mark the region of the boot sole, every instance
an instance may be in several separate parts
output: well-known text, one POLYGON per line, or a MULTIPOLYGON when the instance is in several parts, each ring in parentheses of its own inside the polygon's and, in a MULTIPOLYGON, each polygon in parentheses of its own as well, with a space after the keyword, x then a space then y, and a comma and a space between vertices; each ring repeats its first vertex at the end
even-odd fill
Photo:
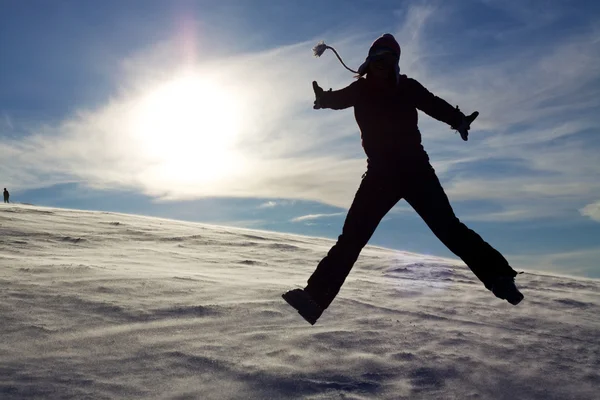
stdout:
POLYGON ((520 293, 519 292, 519 296, 515 297, 516 298, 509 300, 510 299, 506 299, 509 303, 515 306, 519 304, 524 298, 524 296, 520 293))
POLYGON ((500 299, 505 300, 514 306, 518 305, 524 298, 524 295, 518 291, 517 290, 517 294, 516 294, 510 298, 496 294, 493 289, 492 292, 496 297, 500 299))
POLYGON ((282 295, 282 298, 291 306, 308 322, 312 325, 315 324, 323 312, 316 303, 314 303, 302 289, 295 289, 287 292, 282 295))

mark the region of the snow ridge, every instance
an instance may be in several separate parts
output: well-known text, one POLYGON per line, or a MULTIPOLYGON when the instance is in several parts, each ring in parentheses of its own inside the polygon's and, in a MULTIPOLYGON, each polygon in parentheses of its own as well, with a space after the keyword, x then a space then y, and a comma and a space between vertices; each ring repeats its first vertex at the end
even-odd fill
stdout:
POLYGON ((337 299, 314 327, 308 325, 279 298, 282 291, 302 285, 332 244, 330 240, 113 213, 69 210, 10 204, 0 210, 0 399, 50 398, 207 399, 468 399, 594 399, 600 386, 600 281, 539 273, 519 275, 518 281, 527 299, 516 308, 491 296, 464 265, 457 261, 373 247, 365 249, 337 299))

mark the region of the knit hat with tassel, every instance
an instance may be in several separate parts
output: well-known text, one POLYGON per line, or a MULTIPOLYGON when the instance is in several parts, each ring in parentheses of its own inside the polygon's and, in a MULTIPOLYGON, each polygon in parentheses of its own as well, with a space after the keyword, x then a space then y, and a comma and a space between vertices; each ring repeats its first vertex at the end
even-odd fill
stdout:
MULTIPOLYGON (((401 50, 399 45, 392 34, 386 33, 374 41, 369 50, 368 56, 358 70, 358 74, 361 76, 365 75, 367 72, 369 64, 373 59, 384 54, 391 54, 395 55, 398 62, 401 54, 401 50)), ((399 66, 397 62, 395 66, 397 76, 399 74, 399 66)))
MULTIPOLYGON (((328 49, 333 51, 342 65, 349 71, 362 76, 366 74, 368 69, 369 63, 376 57, 387 53, 391 53, 395 55, 398 62, 401 54, 400 46, 392 34, 386 33, 374 41, 369 50, 368 56, 361 66, 359 67, 358 72, 348 67, 334 48, 328 45, 323 41, 321 41, 312 49, 315 56, 319 57, 328 49)), ((395 69, 398 80, 399 78, 399 66, 396 62, 395 69)))

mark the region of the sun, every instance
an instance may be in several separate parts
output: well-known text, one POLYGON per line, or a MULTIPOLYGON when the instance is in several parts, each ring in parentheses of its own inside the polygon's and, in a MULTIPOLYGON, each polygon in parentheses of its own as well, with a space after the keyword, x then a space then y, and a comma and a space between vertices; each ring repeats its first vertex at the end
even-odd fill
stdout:
POLYGON ((240 160, 236 157, 233 147, 242 127, 242 111, 239 101, 231 90, 214 80, 194 75, 184 75, 162 84, 142 96, 135 104, 133 108, 131 130, 140 154, 144 160, 148 161, 148 171, 158 180, 174 183, 195 184, 206 184, 224 177, 232 172, 239 164, 240 160))

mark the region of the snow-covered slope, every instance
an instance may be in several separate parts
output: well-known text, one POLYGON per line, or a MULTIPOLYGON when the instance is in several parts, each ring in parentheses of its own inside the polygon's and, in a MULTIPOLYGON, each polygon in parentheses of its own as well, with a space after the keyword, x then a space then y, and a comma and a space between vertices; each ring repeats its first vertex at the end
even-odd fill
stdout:
POLYGON ((521 274, 517 280, 527 299, 516 308, 494 297, 479 284, 467 267, 454 261, 367 246, 338 297, 315 326, 310 326, 279 297, 283 291, 303 285, 319 260, 333 243, 329 240, 110 213, 78 211, 9 204, 0 208, 0 399, 38 398, 282 399, 595 399, 600 389, 600 281, 540 274, 521 274))

